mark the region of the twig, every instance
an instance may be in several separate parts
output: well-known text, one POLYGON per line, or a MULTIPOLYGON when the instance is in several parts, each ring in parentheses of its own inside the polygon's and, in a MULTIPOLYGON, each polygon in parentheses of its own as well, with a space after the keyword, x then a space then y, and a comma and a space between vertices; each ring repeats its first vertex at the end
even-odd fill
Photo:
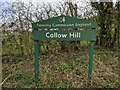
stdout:
POLYGON ((9 74, 3 81, 4 82, 0 83, 0 88, 4 83, 12 74, 9 74))

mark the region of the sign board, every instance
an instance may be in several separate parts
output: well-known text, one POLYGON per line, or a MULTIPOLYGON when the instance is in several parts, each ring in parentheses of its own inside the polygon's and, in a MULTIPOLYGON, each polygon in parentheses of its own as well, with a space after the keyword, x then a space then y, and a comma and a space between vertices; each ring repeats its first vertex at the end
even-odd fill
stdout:
POLYGON ((37 22, 33 23, 32 24, 32 29, 33 29, 32 33, 34 41, 35 57, 35 83, 37 84, 39 80, 39 48, 38 41, 41 40, 76 40, 74 41, 79 40, 89 40, 90 42, 90 50, 89 55, 88 72, 88 80, 91 80, 92 78, 92 70, 93 56, 94 46, 94 42, 96 39, 96 29, 95 31, 96 26, 97 26, 95 22, 90 21, 81 19, 73 18, 75 17, 66 16, 62 15, 62 16, 55 17, 50 19, 37 22), (82 29, 80 28, 87 29, 91 29, 89 30, 76 30, 76 28, 82 29), (61 30, 63 29, 67 29, 69 28, 74 30, 61 30), (52 29, 56 29, 57 27, 57 30, 50 30, 52 29))
POLYGON ((35 30, 31 33, 33 34, 33 39, 36 40, 72 40, 76 41, 83 40, 90 40, 95 41, 96 39, 96 30, 69 30, 71 31, 65 30, 58 30, 52 31, 48 30, 44 30, 38 31, 40 30, 35 30))
POLYGON ((63 28, 96 28, 96 23, 88 20, 78 19, 73 17, 67 16, 61 15, 63 16, 60 16, 46 20, 45 20, 38 22, 32 23, 32 28, 34 29, 47 28, 47 29, 54 28, 60 28, 58 29, 63 28))

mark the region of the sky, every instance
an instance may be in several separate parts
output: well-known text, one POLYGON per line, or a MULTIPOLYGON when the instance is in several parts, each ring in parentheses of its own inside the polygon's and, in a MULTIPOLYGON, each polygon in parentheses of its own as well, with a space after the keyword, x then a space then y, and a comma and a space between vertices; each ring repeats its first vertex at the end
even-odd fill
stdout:
MULTIPOLYGON (((70 1, 68 0, 18 0, 26 3, 28 2, 32 2, 34 3, 41 2, 49 2, 50 3, 62 1, 70 1)), ((15 0, 0 0, 0 2, 13 2, 17 0, 15 0)), ((71 0, 73 1, 77 1, 75 2, 80 1, 84 1, 82 0, 71 0)), ((102 1, 110 1, 108 0, 101 0, 102 1)), ((91 1, 89 0, 83 0, 86 1, 91 1)), ((114 0, 112 1, 116 1, 118 0, 114 0)), ((92 0, 94 1, 96 0, 94 0, 92 0)), ((97 0, 98 2, 99 0, 97 0)))
MULTIPOLYGON (((42 1, 48 2, 57 1, 59 0, 19 0, 21 1, 30 2, 28 1, 37 2, 41 2, 39 1, 43 2, 42 1)), ((3 0, 5 1, 16 1, 14 0, 3 0)), ((2 0, 1 0, 1 1, 2 1, 2 0)))
MULTIPOLYGON (((55 2, 62 1, 64 0, 20 0, 18 1, 27 2, 31 2, 35 3, 40 2, 51 2, 49 3, 55 2)), ((0 2, 13 2, 17 0, 15 0, 0 0, 0 2)))

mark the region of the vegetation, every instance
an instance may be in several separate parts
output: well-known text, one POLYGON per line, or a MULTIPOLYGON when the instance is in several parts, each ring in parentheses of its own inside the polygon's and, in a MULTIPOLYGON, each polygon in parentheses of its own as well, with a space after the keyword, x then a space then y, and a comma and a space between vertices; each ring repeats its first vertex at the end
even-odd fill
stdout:
MULTIPOLYGON (((0 16, 1 20, 0 22, 2 23, 0 27, 3 32, 2 50, 3 74, 3 81, 5 80, 2 87, 13 88, 11 87, 24 88, 35 88, 34 81, 34 52, 33 41, 31 31, 32 31, 31 24, 33 22, 44 20, 61 15, 66 15, 78 18, 79 19, 86 19, 98 22, 97 35, 97 39, 95 45, 95 49, 93 69, 93 82, 91 87, 112 88, 118 88, 120 85, 119 73, 118 68, 119 68, 120 50, 120 32, 119 28, 120 18, 120 2, 112 3, 114 2, 101 2, 99 3, 95 2, 87 3, 83 7, 80 2, 74 2, 76 1, 68 2, 62 2, 50 4, 51 3, 39 3, 35 5, 31 2, 27 4, 20 1, 16 1, 12 3, 4 3, 0 5, 1 11, 0 16), (8 77, 7 79, 6 81, 6 77, 8 77)), ((83 41, 71 41, 67 42, 63 41, 40 41, 40 78, 39 87, 46 88, 46 87, 51 88, 49 87, 58 88, 83 88, 88 87, 87 82, 87 75, 89 47, 89 42, 83 41)))
MULTIPOLYGON (((40 55, 40 78, 39 87, 44 88, 87 88, 88 86, 88 81, 87 77, 88 69, 88 49, 86 46, 86 48, 75 51, 62 52, 47 53, 47 55, 40 55)), ((117 54, 115 51, 107 50, 102 49, 104 48, 96 48, 95 51, 94 59, 93 70, 92 88, 104 88, 114 88, 118 87, 120 83, 118 77, 119 77, 117 65, 118 61, 117 54)), ((10 60, 6 62, 3 62, 3 69, 4 67, 3 73, 4 77, 3 78, 7 77, 8 74, 12 73, 12 74, 8 80, 3 84, 3 87, 16 88, 14 87, 21 88, 35 88, 34 79, 34 66, 33 62, 34 62, 33 58, 29 58, 25 59, 20 57, 16 57, 19 59, 15 59, 17 58, 15 57, 10 60)), ((8 59, 10 58, 6 58, 6 60, 8 59)))

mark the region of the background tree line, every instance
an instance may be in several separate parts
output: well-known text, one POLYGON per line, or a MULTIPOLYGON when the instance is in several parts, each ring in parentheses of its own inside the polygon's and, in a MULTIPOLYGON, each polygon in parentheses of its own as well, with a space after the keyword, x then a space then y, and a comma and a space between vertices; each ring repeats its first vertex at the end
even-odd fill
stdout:
MULTIPOLYGON (((29 56, 33 54, 33 42, 31 33, 32 29, 31 24, 33 22, 44 20, 61 15, 66 15, 78 18, 79 19, 86 19, 96 21, 98 25, 97 30, 97 35, 96 46, 98 46, 110 49, 115 49, 120 48, 120 32, 119 28, 120 20, 120 2, 117 2, 113 3, 112 0, 110 1, 112 2, 95 2, 87 3, 84 5, 82 5, 82 2, 77 2, 73 1, 69 2, 61 2, 50 4, 52 3, 42 3, 34 4, 30 2, 27 4, 24 3, 20 1, 17 1, 10 3, 7 2, 0 5, 0 16, 1 22, 0 20, 1 25, 0 27, 3 32, 3 43, 2 41, 3 47, 3 55, 29 55, 29 56)), ((61 50, 68 48, 68 49, 74 46, 76 46, 72 49, 74 49, 79 46, 80 46, 81 43, 77 42, 63 42, 62 43, 59 41, 41 41, 42 45, 41 44, 40 48, 43 52, 60 50, 63 49, 61 50)))

